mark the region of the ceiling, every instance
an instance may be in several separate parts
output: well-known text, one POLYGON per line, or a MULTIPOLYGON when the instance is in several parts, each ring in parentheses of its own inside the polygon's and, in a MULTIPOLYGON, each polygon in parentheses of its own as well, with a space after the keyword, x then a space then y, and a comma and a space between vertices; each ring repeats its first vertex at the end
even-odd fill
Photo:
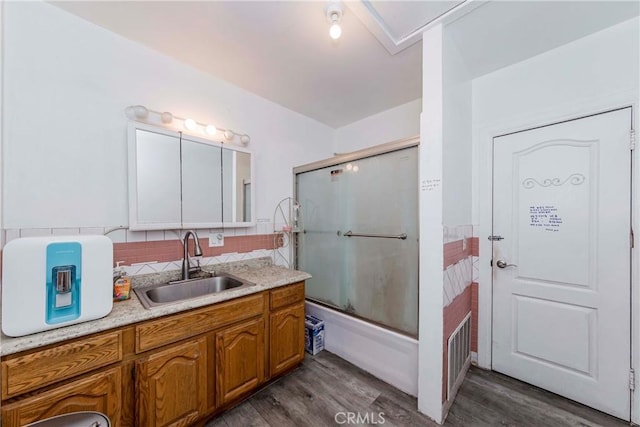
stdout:
POLYGON ((444 18, 453 14, 464 4, 469 7, 472 0, 451 0, 441 1, 437 0, 407 1, 383 1, 361 0, 345 2, 348 7, 391 54, 395 54, 420 41, 423 33, 428 26, 439 18, 444 18))
POLYGON ((504 1, 486 2, 477 0, 425 1, 382 1, 362 0, 346 1, 341 25, 344 33, 337 42, 328 38, 327 1, 110 1, 56 1, 52 4, 93 23, 220 78, 299 113, 336 128, 421 97, 422 59, 421 33, 439 17, 444 17, 447 29, 467 64, 472 76, 476 77, 522 60, 638 15, 638 2, 592 1, 504 1))
POLYGON ((223 79, 247 90, 335 128, 421 97, 421 46, 417 43, 394 55, 390 54, 349 9, 345 8, 341 24, 343 31, 342 37, 335 43, 328 36, 329 25, 325 12, 328 2, 318 1, 211 1, 195 2, 173 1, 64 1, 52 4, 107 29, 223 79))
POLYGON ((447 27, 447 33, 455 43, 469 70, 470 77, 475 78, 519 62, 624 21, 638 16, 640 12, 640 1, 573 1, 505 1, 489 2, 451 23, 447 27))

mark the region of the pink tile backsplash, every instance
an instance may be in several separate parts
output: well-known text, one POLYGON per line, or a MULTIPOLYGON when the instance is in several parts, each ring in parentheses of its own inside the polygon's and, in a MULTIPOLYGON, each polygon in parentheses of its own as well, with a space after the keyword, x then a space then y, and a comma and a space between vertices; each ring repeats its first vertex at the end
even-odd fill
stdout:
MULTIPOLYGON (((161 263, 183 259, 183 248, 180 240, 171 240, 136 242, 118 243, 114 243, 114 262, 123 261, 123 265, 129 265, 139 263, 147 263, 155 261, 161 263)), ((264 235, 253 235, 225 237, 224 246, 220 247, 208 247, 208 238, 199 238, 203 253, 203 257, 213 257, 230 253, 245 253, 265 249, 269 250, 274 249, 279 242, 274 239, 274 234, 268 234, 264 235)))
POLYGON ((470 252, 472 256, 478 257, 479 255, 479 238, 477 237, 473 237, 469 239, 470 241, 470 252))
MULTIPOLYGON (((175 230, 143 231, 132 231, 117 227, 99 227, 77 228, 53 228, 9 229, 1 230, 3 239, 1 249, 4 245, 12 240, 23 237, 33 237, 57 235, 81 235, 91 234, 100 235, 105 234, 112 240, 114 247, 114 267, 116 262, 121 261, 129 274, 141 274, 145 272, 154 272, 169 269, 180 268, 179 264, 183 256, 183 249, 181 241, 183 232, 175 230)), ((254 234, 258 227, 251 227, 236 233, 236 229, 197 230, 201 238, 199 239, 203 250, 202 264, 240 260, 271 255, 274 248, 282 246, 282 239, 273 234, 254 234), (214 232, 225 233, 224 247, 208 247, 208 232, 214 232)), ((269 222, 263 229, 273 228, 269 222)))
POLYGON ((472 255, 471 250, 472 246, 469 242, 473 239, 471 238, 464 239, 455 241, 444 244, 443 269, 446 270, 450 266, 457 263, 466 258, 472 255))

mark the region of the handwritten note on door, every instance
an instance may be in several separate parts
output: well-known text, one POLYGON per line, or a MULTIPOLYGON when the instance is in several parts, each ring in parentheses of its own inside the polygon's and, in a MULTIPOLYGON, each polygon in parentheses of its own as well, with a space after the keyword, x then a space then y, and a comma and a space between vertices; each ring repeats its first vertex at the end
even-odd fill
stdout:
POLYGON ((547 231, 554 232, 560 231, 560 227, 563 222, 562 218, 558 214, 558 208, 552 205, 535 205, 529 207, 530 221, 530 227, 540 229, 547 231))

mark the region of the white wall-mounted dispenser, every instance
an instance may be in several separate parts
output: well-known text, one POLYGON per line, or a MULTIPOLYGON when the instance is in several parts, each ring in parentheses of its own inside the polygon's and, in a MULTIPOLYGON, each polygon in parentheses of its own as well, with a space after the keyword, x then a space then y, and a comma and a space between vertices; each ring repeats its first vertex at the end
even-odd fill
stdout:
POLYGON ((6 335, 16 337, 100 318, 110 313, 113 305, 112 292, 113 245, 110 239, 104 236, 57 236, 47 237, 19 238, 11 241, 3 248, 2 273, 2 330, 6 335))

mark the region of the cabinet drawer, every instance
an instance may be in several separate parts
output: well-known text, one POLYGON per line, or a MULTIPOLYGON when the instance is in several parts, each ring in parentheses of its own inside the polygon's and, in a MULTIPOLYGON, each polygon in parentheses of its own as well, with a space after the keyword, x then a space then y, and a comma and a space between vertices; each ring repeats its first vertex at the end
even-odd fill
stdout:
POLYGON ((219 327, 260 315, 264 312, 264 302, 263 293, 253 295, 216 304, 205 308, 152 321, 136 326, 136 354, 187 338, 208 332, 219 327))
POLYGON ((299 302, 304 300, 304 282, 300 282, 295 284, 287 286, 271 291, 270 300, 270 307, 272 310, 299 302))
POLYGON ((7 404, 3 404, 2 411, 2 425, 8 427, 19 427, 40 420, 56 416, 79 411, 95 411, 105 414, 112 422, 114 427, 120 426, 120 418, 122 402, 120 397, 122 380, 120 368, 116 367, 72 382, 62 386, 7 404))
POLYGON ((6 399, 95 369, 122 360, 123 355, 122 346, 122 331, 117 331, 79 340, 71 343, 63 344, 44 350, 8 359, 2 362, 2 400, 6 399))

